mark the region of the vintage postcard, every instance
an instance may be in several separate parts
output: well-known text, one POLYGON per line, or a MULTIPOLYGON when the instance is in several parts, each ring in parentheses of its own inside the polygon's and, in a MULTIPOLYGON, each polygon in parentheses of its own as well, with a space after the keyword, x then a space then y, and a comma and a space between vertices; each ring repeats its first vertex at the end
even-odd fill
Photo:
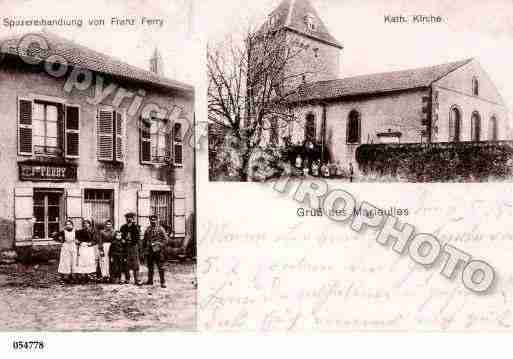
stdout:
POLYGON ((513 124, 510 110, 513 104, 513 70, 510 64, 513 48, 513 2, 494 0, 485 3, 462 1, 396 1, 266 0, 240 7, 238 1, 224 1, 226 9, 210 21, 207 55, 208 107, 208 155, 200 153, 198 252, 200 256, 199 328, 204 330, 307 331, 510 331, 513 324, 513 271, 508 263, 513 239, 509 226, 512 216, 513 124))
POLYGON ((0 30, 0 101, 1 105, 0 160, 0 331, 98 331, 169 330, 192 331, 196 330, 195 149, 190 145, 193 132, 196 64, 190 59, 196 57, 191 26, 192 3, 187 1, 162 1, 149 4, 143 1, 57 1, 54 6, 35 1, 2 2, 0 30))

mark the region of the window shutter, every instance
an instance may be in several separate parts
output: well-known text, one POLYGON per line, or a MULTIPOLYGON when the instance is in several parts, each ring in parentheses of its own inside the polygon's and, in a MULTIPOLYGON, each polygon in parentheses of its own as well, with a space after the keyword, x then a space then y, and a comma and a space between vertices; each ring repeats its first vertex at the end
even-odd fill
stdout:
POLYGON ((149 223, 149 217, 151 213, 150 196, 150 191, 144 190, 139 190, 137 193, 137 213, 138 223, 141 227, 141 230, 144 234, 144 230, 148 227, 149 223))
POLYGON ((183 237, 186 233, 185 229, 185 217, 186 213, 185 194, 181 191, 176 191, 173 196, 174 200, 173 207, 173 229, 175 236, 179 237, 183 237))
POLYGON ((32 101, 27 99, 21 99, 21 97, 18 101, 18 151, 19 155, 33 155, 32 127, 32 101))
POLYGON ((33 235, 33 226, 32 222, 33 212, 33 188, 17 187, 14 190, 14 203, 15 211, 14 209, 15 221, 15 241, 24 241, 31 240, 33 235))
POLYGON ((170 163, 171 159, 172 149, 173 144, 172 139, 172 135, 169 124, 168 122, 168 126, 166 130, 165 141, 166 139, 165 146, 165 155, 164 153, 165 158, 165 162, 170 163))
POLYGON ((112 161, 114 157, 113 148, 113 137, 114 133, 113 122, 113 114, 112 110, 104 109, 99 109, 97 119, 97 153, 99 161, 112 161))
POLYGON ((115 123, 115 160, 121 162, 123 161, 124 154, 123 147, 124 143, 123 138, 124 128, 123 117, 121 113, 114 111, 115 123))
POLYGON ((65 125, 65 156, 68 158, 78 158, 79 156, 80 123, 79 115, 80 111, 78 106, 66 106, 65 125))
POLYGON ((182 125, 179 123, 175 123, 173 129, 173 142, 174 140, 173 152, 174 164, 180 167, 183 163, 182 148, 182 125))
POLYGON ((150 125, 147 120, 141 118, 140 124, 140 159, 141 163, 151 163, 151 140, 150 125))

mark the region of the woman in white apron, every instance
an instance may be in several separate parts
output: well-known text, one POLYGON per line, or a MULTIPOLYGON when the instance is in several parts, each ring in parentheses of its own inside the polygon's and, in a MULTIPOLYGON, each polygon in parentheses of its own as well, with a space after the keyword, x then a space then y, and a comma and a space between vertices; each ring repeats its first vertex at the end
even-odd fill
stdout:
POLYGON ((92 279, 92 275, 96 273, 97 243, 96 235, 94 229, 92 228, 91 221, 86 219, 87 220, 83 220, 82 229, 76 231, 76 237, 79 244, 78 246, 77 259, 77 271, 81 276, 81 282, 87 282, 92 279))
POLYGON ((107 220, 104 225, 104 229, 100 231, 98 238, 99 238, 98 248, 99 252, 99 261, 102 278, 102 281, 106 283, 109 282, 110 276, 109 250, 112 242, 114 234, 112 222, 111 220, 107 220))
POLYGON ((73 276, 76 272, 77 254, 76 233, 73 227, 73 222, 70 220, 66 220, 64 230, 57 233, 55 240, 62 243, 60 254, 60 258, 59 262, 58 271, 64 278, 63 279, 65 283, 72 283, 73 279, 73 276))

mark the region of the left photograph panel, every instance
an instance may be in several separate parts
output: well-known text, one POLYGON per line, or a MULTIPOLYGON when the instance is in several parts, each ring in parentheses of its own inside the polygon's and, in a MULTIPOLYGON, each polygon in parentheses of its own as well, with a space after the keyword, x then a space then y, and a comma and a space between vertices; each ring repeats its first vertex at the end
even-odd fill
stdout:
POLYGON ((66 1, 52 6, 31 0, 2 5, 0 29, 0 214, 0 330, 146 331, 163 330, 195 331, 196 324, 195 156, 193 142, 196 64, 194 59, 202 55, 192 36, 193 0, 145 1, 66 1))

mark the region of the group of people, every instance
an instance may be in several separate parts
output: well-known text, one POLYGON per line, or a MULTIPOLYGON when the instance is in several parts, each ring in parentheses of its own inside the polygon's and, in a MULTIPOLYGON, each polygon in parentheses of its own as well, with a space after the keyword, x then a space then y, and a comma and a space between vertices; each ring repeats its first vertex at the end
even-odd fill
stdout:
POLYGON ((140 227, 136 224, 134 212, 125 214, 126 222, 119 230, 114 230, 112 220, 107 220, 104 224, 104 228, 98 231, 94 229, 90 220, 86 219, 82 220, 82 228, 75 230, 72 220, 67 220, 63 230, 55 234, 54 240, 62 243, 58 271, 63 277, 64 283, 81 283, 93 281, 98 281, 106 283, 123 284, 130 283, 130 272, 133 272, 134 284, 141 285, 139 278, 140 262, 145 260, 148 267, 148 276, 147 285, 153 285, 154 265, 158 267, 161 288, 166 288, 163 265, 164 259, 164 248, 168 238, 166 231, 158 223, 157 215, 150 216, 150 225, 145 232, 141 244, 140 237, 140 227), (124 281, 120 280, 124 274, 124 281))

